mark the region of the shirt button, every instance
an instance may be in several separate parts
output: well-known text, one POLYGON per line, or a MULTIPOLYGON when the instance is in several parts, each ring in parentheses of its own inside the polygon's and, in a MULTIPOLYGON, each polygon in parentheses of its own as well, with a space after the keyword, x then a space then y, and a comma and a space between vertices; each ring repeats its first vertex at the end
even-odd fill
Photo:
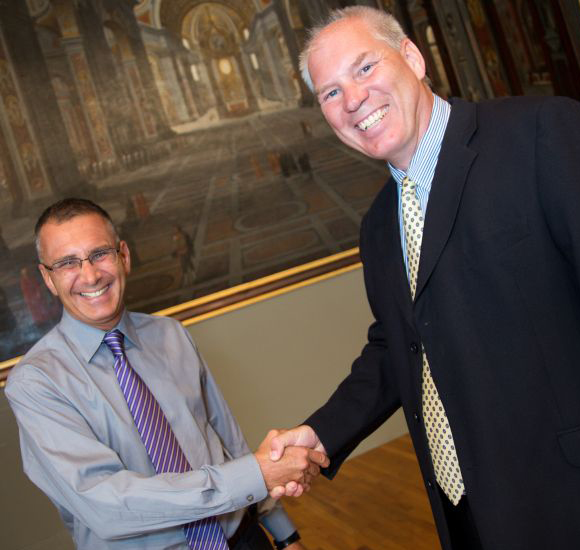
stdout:
POLYGON ((253 502, 254 498, 254 496, 250 494, 251 495, 247 495, 246 500, 249 502, 253 502))
POLYGON ((419 350, 419 347, 417 343, 413 342, 410 345, 410 349, 412 353, 417 354, 419 350))

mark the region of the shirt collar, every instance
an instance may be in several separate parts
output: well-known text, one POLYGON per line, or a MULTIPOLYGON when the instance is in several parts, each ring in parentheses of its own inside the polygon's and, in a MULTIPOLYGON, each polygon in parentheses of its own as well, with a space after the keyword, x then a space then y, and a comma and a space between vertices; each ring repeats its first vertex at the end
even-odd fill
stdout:
POLYGON ((131 313, 125 310, 121 319, 116 327, 124 334, 125 338, 125 344, 126 348, 135 347, 142 350, 142 345, 139 338, 131 313))
POLYGON ((451 108, 451 104, 434 94, 434 100, 429 125, 427 130, 421 139, 419 145, 412 158, 407 172, 398 169, 388 163, 389 168, 393 177, 400 186, 405 176, 407 176, 416 183, 418 188, 430 189, 438 157, 450 114, 451 108))
MULTIPOLYGON (((63 312, 59 327, 63 334, 74 346, 78 351, 84 360, 89 363, 98 350, 103 341, 106 331, 96 328, 72 317, 65 309, 63 312)), ((119 329, 125 336, 125 344, 126 348, 135 347, 141 349, 142 345, 137 334, 136 328, 129 312, 125 310, 119 322, 115 328, 119 329)))

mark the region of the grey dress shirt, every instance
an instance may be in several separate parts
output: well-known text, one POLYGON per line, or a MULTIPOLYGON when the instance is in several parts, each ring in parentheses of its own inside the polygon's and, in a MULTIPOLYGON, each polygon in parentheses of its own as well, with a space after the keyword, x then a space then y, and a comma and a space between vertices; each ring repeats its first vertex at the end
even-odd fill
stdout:
MULTIPOLYGON (((242 508, 267 498, 267 491, 259 466, 209 371, 186 330, 176 320, 126 311, 118 326, 125 336, 125 350, 129 361, 159 402, 192 468, 190 472, 156 474, 142 442, 113 370, 113 355, 102 340, 105 333, 73 318, 65 312, 59 324, 37 343, 11 372, 5 391, 18 423, 24 471, 57 507, 78 548, 91 550, 110 549, 168 550, 188 548, 181 524, 217 514, 227 536, 231 537, 241 520, 242 508)), ((278 541, 287 538, 295 529, 280 505, 266 502, 261 507, 264 512, 260 520, 278 541)))

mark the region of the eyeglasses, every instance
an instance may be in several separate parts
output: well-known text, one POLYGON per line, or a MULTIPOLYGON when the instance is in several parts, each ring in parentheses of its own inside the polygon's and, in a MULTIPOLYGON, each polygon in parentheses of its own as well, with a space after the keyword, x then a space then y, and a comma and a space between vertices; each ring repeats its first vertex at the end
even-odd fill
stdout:
POLYGON ((120 247, 116 248, 106 248, 97 250, 92 253, 86 258, 82 259, 74 257, 64 259, 55 263, 50 266, 42 263, 45 268, 50 271, 57 274, 69 274, 79 272, 82 268, 82 262, 87 261, 92 265, 110 265, 114 264, 120 251, 120 247))

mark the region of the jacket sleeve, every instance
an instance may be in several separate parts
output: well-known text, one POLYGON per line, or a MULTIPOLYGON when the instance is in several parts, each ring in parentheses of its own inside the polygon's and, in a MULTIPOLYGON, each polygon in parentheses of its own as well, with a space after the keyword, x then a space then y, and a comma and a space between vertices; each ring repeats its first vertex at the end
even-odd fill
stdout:
POLYGON ((400 398, 394 372, 389 366, 386 337, 383 324, 373 303, 374 296, 372 279, 370 275, 373 258, 368 244, 369 230, 368 217, 364 217, 361 230, 360 251, 364 269, 366 291, 371 309, 375 318, 368 331, 368 341, 358 358, 353 362, 350 374, 344 379, 326 403, 304 422, 314 429, 329 455, 332 464, 323 473, 328 477, 334 477, 343 462, 359 443, 374 431, 392 415, 400 406, 400 398))
POLYGON ((576 275, 576 283, 580 285, 580 103, 567 98, 555 97, 543 101, 537 112, 536 127, 536 181, 542 206, 551 235, 557 247, 570 263, 576 275))

